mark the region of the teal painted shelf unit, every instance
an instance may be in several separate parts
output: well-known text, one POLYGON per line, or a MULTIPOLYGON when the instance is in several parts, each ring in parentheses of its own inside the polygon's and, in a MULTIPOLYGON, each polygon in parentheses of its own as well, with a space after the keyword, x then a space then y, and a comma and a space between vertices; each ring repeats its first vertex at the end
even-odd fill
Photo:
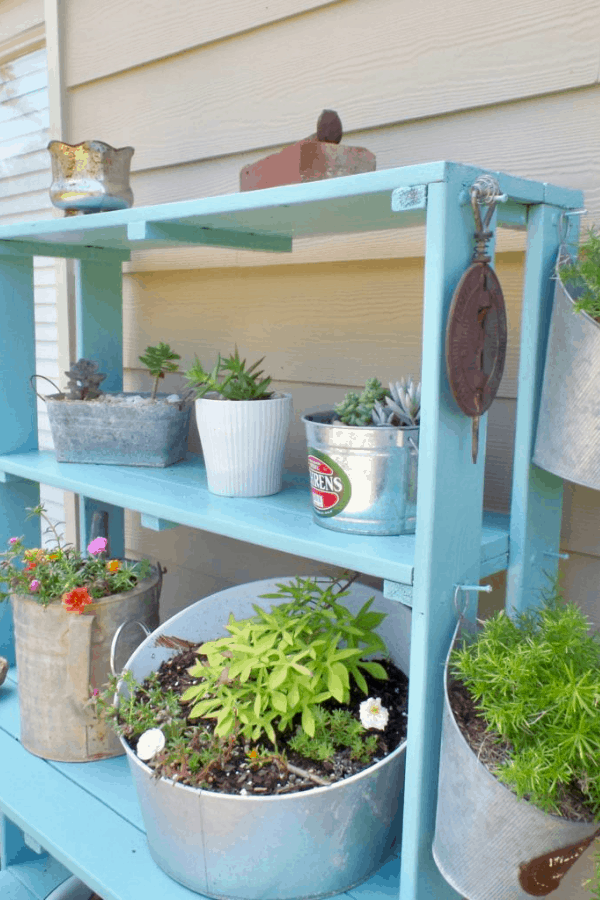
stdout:
MULTIPOLYGON (((159 530, 181 524, 383 577, 386 594, 412 606, 409 723, 402 853, 366 883, 343 896, 364 900, 389 897, 401 900, 453 900, 458 894, 441 878, 430 854, 434 827, 442 700, 442 665, 457 617, 453 599, 456 585, 477 584, 481 577, 507 569, 507 606, 521 609, 531 604, 557 562, 563 481, 530 464, 552 295, 552 270, 558 247, 562 213, 582 206, 582 193, 493 172, 508 200, 497 207, 497 226, 527 231, 511 515, 482 514, 486 417, 481 420, 479 462, 471 461, 471 424, 452 400, 445 371, 444 343, 447 314, 454 289, 472 257, 474 224, 468 191, 483 169, 449 162, 436 162, 317 182, 49 221, 22 223, 0 228, 0 544, 19 533, 35 544, 40 538, 24 509, 38 502, 40 482, 80 494, 84 537, 95 509, 108 509, 113 553, 123 552, 123 508, 141 512, 143 526, 159 530), (202 463, 197 457, 162 471, 56 463, 52 454, 38 451, 35 398, 26 378, 35 370, 32 256, 75 258, 77 262, 77 354, 100 360, 108 391, 122 388, 122 263, 136 250, 200 244, 290 253, 294 237, 373 231, 425 224, 422 374, 423 405, 416 536, 406 537, 367 537, 330 532, 312 523, 306 480, 289 474, 279 495, 255 500, 219 498, 208 493, 202 463)), ((81 764, 52 763, 30 755, 20 745, 15 669, 0 690, 0 811, 2 815, 0 891, 3 900, 43 898, 73 873, 107 900, 193 900, 199 896, 171 880, 150 860, 137 802, 124 758, 81 764)), ((5 604, 0 610, 0 653, 11 653, 10 617, 5 604)), ((565 220, 576 238, 577 216, 565 220)))

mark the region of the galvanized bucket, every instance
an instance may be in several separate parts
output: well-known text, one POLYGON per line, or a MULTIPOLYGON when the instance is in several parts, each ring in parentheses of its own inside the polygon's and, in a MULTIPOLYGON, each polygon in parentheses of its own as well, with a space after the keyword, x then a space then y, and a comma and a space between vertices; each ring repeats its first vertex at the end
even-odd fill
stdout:
POLYGON ((457 725, 449 702, 446 664, 445 695, 435 835, 432 850, 435 861, 444 878, 466 900, 529 900, 533 896, 545 896, 557 888, 563 876, 589 845, 599 830, 597 822, 576 822, 543 812, 525 800, 521 800, 493 776, 472 751, 457 725))
POLYGON ((228 401, 211 394, 196 400, 196 420, 205 463, 209 491, 223 496, 254 497, 271 495, 281 491, 285 449, 292 413, 292 395, 288 393, 277 393, 269 399, 228 401))
POLYGON ((533 460, 538 466, 563 478, 594 489, 600 490, 600 354, 600 324, 585 313, 576 313, 573 308, 573 299, 561 280, 557 276, 546 358, 541 402, 533 460))
POLYGON ((383 535, 413 534, 416 526, 419 427, 357 427, 330 424, 335 415, 332 411, 304 415, 308 447, 308 459, 314 519, 320 525, 331 530, 362 534, 383 535))
POLYGON ((104 686, 110 674, 111 646, 115 632, 123 623, 131 623, 121 629, 114 666, 119 670, 143 637, 139 622, 152 631, 159 623, 159 603, 162 575, 157 571, 130 591, 112 595, 85 607, 81 615, 66 611, 58 601, 43 607, 28 595, 11 595, 14 620, 20 714, 21 744, 33 754, 56 761, 79 762, 120 755, 124 752, 112 729, 95 715, 91 692, 104 686))
MULTIPOLYGON (((42 397, 46 402, 57 462, 105 464, 151 467, 166 467, 184 458, 187 447, 192 402, 183 400, 178 403, 130 403, 123 405, 102 402, 62 399, 62 394, 42 397)), ((157 401, 165 398, 166 394, 158 394, 157 401)), ((140 393, 141 397, 148 398, 150 393, 140 393)), ((138 395, 124 393, 125 397, 138 395)))
MULTIPOLYGON (((123 742, 136 786, 152 857, 169 876, 191 889, 210 897, 243 900, 288 900, 336 895, 366 880, 399 850, 402 817, 405 744, 365 771, 336 784, 299 793, 258 797, 226 795, 177 784, 155 775, 123 742)), ((257 598, 276 589, 277 583, 288 579, 278 578, 237 586, 201 600, 161 625, 135 652, 126 666, 139 682, 177 652, 158 644, 165 635, 198 642, 223 637, 230 611, 238 618, 254 616, 253 602, 269 608, 272 604, 257 598)), ((403 670, 408 672, 410 609, 356 583, 343 602, 356 613, 368 598, 375 595, 374 609, 390 614, 381 627, 392 659, 403 670)))

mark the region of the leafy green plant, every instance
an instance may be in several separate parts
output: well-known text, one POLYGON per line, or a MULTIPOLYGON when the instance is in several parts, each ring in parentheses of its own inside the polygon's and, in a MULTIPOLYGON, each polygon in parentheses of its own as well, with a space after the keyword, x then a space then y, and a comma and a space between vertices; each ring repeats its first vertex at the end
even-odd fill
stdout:
POLYGON ((140 361, 154 378, 151 395, 152 400, 156 398, 159 380, 165 377, 165 373, 177 371, 178 366, 175 361, 181 359, 180 355, 174 352, 169 345, 163 342, 159 342, 158 346, 150 346, 146 348, 144 356, 139 356, 140 361))
POLYGON ((133 589, 138 582, 150 574, 151 566, 147 559, 135 562, 106 558, 107 538, 99 537, 88 543, 86 556, 72 546, 63 543, 57 529, 47 516, 42 504, 29 510, 28 518, 38 516, 46 523, 54 541, 53 548, 26 548, 21 537, 11 537, 8 542, 8 549, 0 555, 0 585, 5 586, 0 592, 0 602, 13 594, 27 594, 44 606, 60 600, 67 611, 81 614, 85 606, 103 597, 133 589))
POLYGON ((238 621, 231 615, 226 627, 230 636, 203 644, 200 650, 207 657, 190 670, 190 674, 202 680, 184 693, 182 699, 193 704, 189 718, 216 718, 215 734, 225 737, 238 728, 245 737, 256 741, 264 732, 276 747, 276 731, 284 732, 299 715, 302 728, 311 738, 315 733, 315 713, 319 705, 332 698, 341 703, 349 701, 350 675, 366 695, 367 687, 363 672, 382 679, 388 676, 379 663, 364 658, 375 652, 385 653, 385 643, 373 630, 383 621, 384 614, 370 611, 373 597, 354 616, 339 600, 347 595, 348 584, 342 585, 330 578, 322 588, 316 579, 297 578, 290 584, 278 584, 278 593, 262 595, 264 599, 290 600, 273 606, 269 612, 254 603, 255 617, 238 621))
POLYGON ((246 368, 246 360, 241 359, 236 346, 235 352, 228 357, 224 358, 219 354, 214 367, 209 371, 205 370, 196 356, 193 366, 184 374, 197 398, 201 398, 211 392, 217 392, 224 400, 259 400, 271 398, 272 394, 268 389, 272 379, 268 376, 263 378, 263 372, 258 369, 263 361, 264 357, 246 368))
POLYGON ((539 609, 519 615, 513 620, 500 612, 487 620, 478 635, 451 654, 451 671, 463 681, 490 729, 512 745, 509 757, 496 774, 500 780, 545 811, 558 812, 561 798, 570 786, 576 786, 595 816, 600 812, 600 639, 589 631, 587 619, 575 604, 565 602, 556 588, 539 609))
POLYGON ((352 426, 410 426, 419 424, 421 387, 411 379, 403 379, 390 383, 388 388, 384 388, 381 382, 376 378, 367 379, 365 387, 360 395, 353 391, 349 392, 341 402, 333 407, 339 420, 344 424, 352 426))
POLYGON ((313 737, 299 728, 296 734, 289 742, 290 747, 305 757, 321 761, 333 758, 336 748, 345 747, 350 748, 352 757, 362 762, 368 762, 372 757, 377 747, 377 735, 367 733, 364 727, 348 710, 338 709, 331 711, 322 707, 317 707, 314 712, 315 728, 313 737))
POLYGON ((594 318, 600 319, 600 234, 593 226, 588 232, 585 240, 580 247, 577 259, 560 267, 560 277, 565 284, 571 283, 579 295, 573 304, 576 312, 585 312, 594 318))

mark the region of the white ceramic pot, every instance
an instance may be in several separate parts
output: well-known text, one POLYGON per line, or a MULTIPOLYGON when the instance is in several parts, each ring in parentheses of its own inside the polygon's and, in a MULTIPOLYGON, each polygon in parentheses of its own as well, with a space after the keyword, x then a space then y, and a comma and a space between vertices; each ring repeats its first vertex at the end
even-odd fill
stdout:
POLYGON ((231 401, 217 399, 216 395, 208 395, 196 401, 196 419, 204 456, 209 490, 213 493, 226 496, 255 497, 270 495, 281 490, 285 446, 292 414, 292 396, 288 393, 277 393, 267 400, 231 401))

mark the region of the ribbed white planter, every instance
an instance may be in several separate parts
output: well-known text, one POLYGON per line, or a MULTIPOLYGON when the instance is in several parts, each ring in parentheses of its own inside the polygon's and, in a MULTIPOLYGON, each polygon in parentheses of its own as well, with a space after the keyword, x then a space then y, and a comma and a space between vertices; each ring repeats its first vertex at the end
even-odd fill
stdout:
POLYGON ((255 497, 273 494, 281 490, 284 454, 292 413, 292 396, 288 393, 279 393, 266 400, 234 401, 219 400, 213 394, 196 400, 196 419, 204 456, 209 490, 213 493, 226 496, 255 497))

